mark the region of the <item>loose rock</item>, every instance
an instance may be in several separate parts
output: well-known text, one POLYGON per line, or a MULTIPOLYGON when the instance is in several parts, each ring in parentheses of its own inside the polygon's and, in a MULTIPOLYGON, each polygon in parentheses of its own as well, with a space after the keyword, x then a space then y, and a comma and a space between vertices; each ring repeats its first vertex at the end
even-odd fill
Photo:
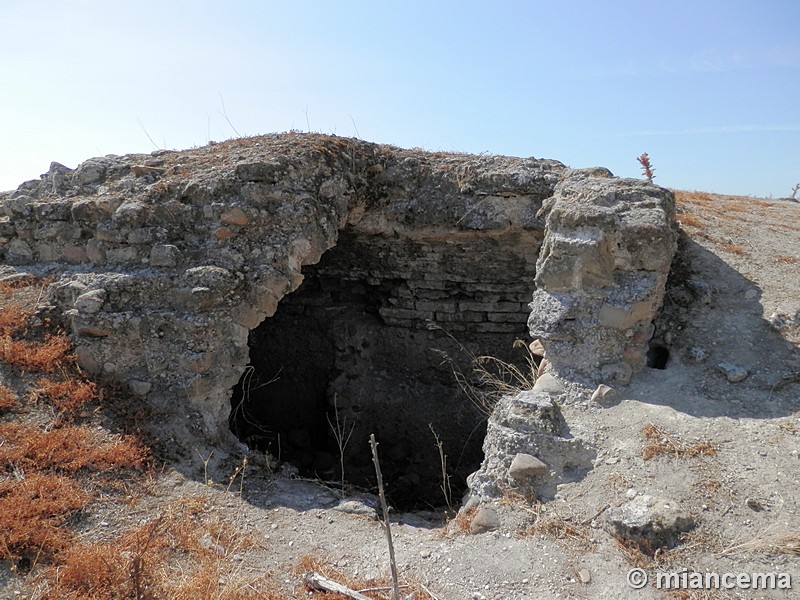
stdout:
POLYGON ((497 513, 495 509, 488 507, 483 507, 478 510, 470 523, 470 534, 478 534, 490 531, 496 529, 500 526, 500 521, 497 513))
POLYGON ((749 376, 749 372, 742 367, 732 363, 724 362, 718 364, 718 369, 725 375, 727 380, 732 383, 737 383, 742 381, 749 376))
POLYGON ((679 543, 681 534, 690 531, 696 524, 692 516, 673 501, 648 495, 641 495, 619 507, 605 510, 605 524, 612 534, 635 543, 646 553, 651 554, 654 550, 665 546, 671 548, 679 543))
POLYGON ((513 459, 509 469, 509 474, 514 480, 523 481, 541 475, 545 475, 549 473, 549 469, 547 465, 536 457, 529 454, 519 453, 513 459))
POLYGON ((617 393, 615 389, 604 384, 600 384, 593 393, 591 397, 592 402, 602 405, 606 405, 613 401, 617 397, 617 393))

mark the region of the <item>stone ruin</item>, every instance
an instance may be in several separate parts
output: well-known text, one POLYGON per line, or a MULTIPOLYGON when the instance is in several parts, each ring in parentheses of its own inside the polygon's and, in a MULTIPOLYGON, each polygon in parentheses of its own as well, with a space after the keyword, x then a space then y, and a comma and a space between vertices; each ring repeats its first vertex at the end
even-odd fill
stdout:
POLYGON ((528 488, 541 495, 591 464, 591 447, 571 436, 558 405, 582 398, 598 384, 623 385, 644 365, 676 244, 674 198, 668 190, 637 180, 615 178, 604 168, 572 170, 557 161, 407 150, 342 137, 292 133, 234 140, 187 151, 93 158, 72 170, 54 162, 46 174, 0 196, 0 253, 7 273, 49 275, 49 307, 69 325, 83 370, 122 382, 160 415, 153 427, 188 455, 201 447, 229 447, 238 440, 322 477, 335 480, 340 474, 336 431, 350 437, 343 458, 348 481, 370 486, 374 476, 366 439, 373 432, 381 443, 384 479, 391 483, 396 504, 441 495, 440 441, 458 492, 468 475, 472 498, 494 497, 506 486, 528 488), (454 371, 469 379, 474 356, 489 355, 512 363, 521 359, 513 341, 539 339, 546 355, 536 388, 501 399, 488 421, 459 388, 454 371))

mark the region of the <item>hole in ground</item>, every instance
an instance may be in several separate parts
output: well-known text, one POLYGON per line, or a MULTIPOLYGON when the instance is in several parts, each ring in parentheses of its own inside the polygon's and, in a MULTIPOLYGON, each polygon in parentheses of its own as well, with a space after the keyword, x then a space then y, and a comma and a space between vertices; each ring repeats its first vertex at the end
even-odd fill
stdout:
POLYGON ((444 348, 453 356, 460 352, 443 332, 385 326, 377 310, 399 283, 392 281, 371 285, 358 281, 337 281, 308 274, 301 288, 283 300, 275 315, 250 333, 251 365, 233 392, 230 424, 234 435, 249 445, 299 467, 301 475, 337 482, 342 478, 341 458, 346 482, 360 488, 373 489, 376 481, 368 442, 370 433, 376 434, 384 480, 392 506, 406 511, 446 505, 442 489, 442 463, 433 431, 441 438, 449 479, 451 504, 458 505, 466 488, 465 477, 480 466, 487 419, 460 392, 450 368, 430 348, 444 348), (345 447, 340 455, 340 439, 345 447))
POLYGON ((666 369, 670 356, 669 350, 665 346, 658 344, 650 346, 646 356, 646 367, 662 370, 666 369))
MULTIPOLYGON (((280 460, 296 465, 302 475, 334 482, 341 481, 343 460, 345 483, 375 492, 375 474, 368 441, 371 433, 376 434, 384 481, 391 504, 399 510, 435 509, 447 504, 442 489, 442 464, 434 431, 441 441, 450 488, 450 504, 458 506, 466 489, 466 477, 481 466, 487 418, 459 388, 451 366, 435 349, 447 353, 467 375, 471 373, 470 354, 490 354, 506 361, 525 362, 512 347, 515 336, 483 317, 474 331, 469 331, 470 324, 442 323, 457 332, 458 341, 440 329, 430 329, 424 320, 403 307, 421 303, 414 295, 429 294, 424 303, 440 302, 439 309, 459 319, 458 302, 475 300, 477 294, 460 283, 438 282, 435 289, 423 287, 431 282, 369 276, 355 279, 341 257, 350 257, 341 242, 323 256, 318 265, 303 267, 304 283, 280 302, 277 312, 249 334, 251 365, 233 391, 229 423, 233 433, 252 448, 267 451, 280 460), (348 441, 340 455, 339 439, 348 441), (347 271, 347 278, 329 273, 347 271)), ((524 337, 526 312, 519 314, 519 331, 524 337)))

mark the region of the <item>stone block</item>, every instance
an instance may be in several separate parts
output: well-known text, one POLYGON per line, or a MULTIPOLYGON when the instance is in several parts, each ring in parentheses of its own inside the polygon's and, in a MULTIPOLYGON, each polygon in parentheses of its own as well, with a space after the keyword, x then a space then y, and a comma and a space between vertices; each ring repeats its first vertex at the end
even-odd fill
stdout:
POLYGON ((220 217, 220 221, 226 225, 233 225, 244 226, 249 224, 250 220, 244 211, 240 207, 235 207, 221 213, 220 217))
POLYGON ((84 247, 71 245, 65 245, 61 251, 61 255, 64 260, 69 263, 80 263, 87 260, 87 255, 84 247))
POLYGON ((101 266, 105 264, 107 259, 106 253, 101 244, 97 240, 93 239, 87 242, 86 247, 86 254, 89 261, 96 265, 101 266))
POLYGON ((150 253, 150 264, 154 267, 161 267, 172 268, 177 266, 181 260, 181 252, 175 245, 167 244, 157 244, 152 247, 150 253))
POLYGON ((93 314, 99 312, 105 302, 107 295, 106 289, 95 289, 80 295, 75 302, 75 308, 81 312, 87 314, 93 314))
POLYGON ((435 319, 438 322, 447 322, 445 323, 453 322, 474 323, 486 321, 486 314, 482 312, 465 311, 467 312, 458 312, 454 313, 450 312, 437 312, 435 319))
POLYGON ((548 466, 538 458, 532 455, 524 453, 517 453, 514 457, 509 468, 509 476, 515 480, 523 482, 532 478, 549 474, 550 471, 548 466))
POLYGON ((617 396, 617 392, 611 387, 600 383, 591 396, 591 402, 602 405, 606 405, 613 401, 617 396))

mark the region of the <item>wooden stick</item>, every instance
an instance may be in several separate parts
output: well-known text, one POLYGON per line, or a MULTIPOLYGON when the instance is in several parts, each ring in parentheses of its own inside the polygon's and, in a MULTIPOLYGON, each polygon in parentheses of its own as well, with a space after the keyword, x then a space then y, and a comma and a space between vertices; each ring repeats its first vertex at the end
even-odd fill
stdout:
POLYGON ((606 504, 592 516, 580 522, 581 525, 588 525, 598 517, 606 510, 610 507, 610 504, 606 504))
POLYGON ((440 600, 439 597, 432 592, 424 584, 420 584, 420 585, 425 592, 430 596, 432 600, 440 600))
POLYGON ((337 582, 325 577, 318 572, 308 573, 305 577, 305 582, 314 589, 342 594, 354 600, 373 600, 368 597, 337 582))
POLYGON ((399 583, 393 544, 390 526, 388 507, 385 496, 382 475, 380 468, 377 449, 377 443, 374 434, 370 434, 370 442, 377 479, 380 500, 383 513, 383 518, 382 525, 386 534, 390 557, 390 562, 393 586, 392 587, 392 600, 399 600, 399 583))

